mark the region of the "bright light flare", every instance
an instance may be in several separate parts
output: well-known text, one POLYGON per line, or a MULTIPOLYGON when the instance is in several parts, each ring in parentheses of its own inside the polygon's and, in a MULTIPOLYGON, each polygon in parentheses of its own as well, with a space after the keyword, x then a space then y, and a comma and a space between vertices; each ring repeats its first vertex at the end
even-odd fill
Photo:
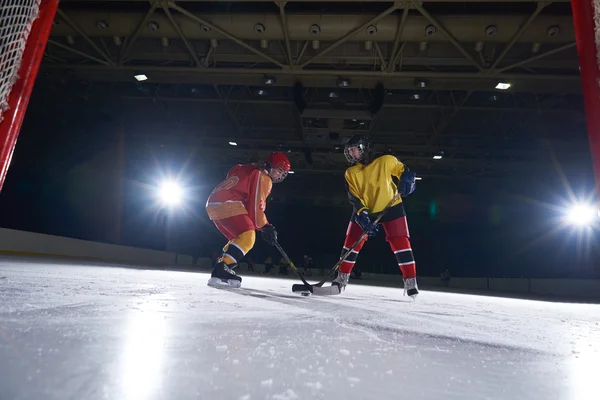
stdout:
POLYGON ((173 181, 165 181, 160 184, 158 191, 158 197, 162 204, 169 206, 179 205, 182 201, 184 193, 183 189, 177 182, 173 181))
POLYGON ((571 207, 568 211, 565 217, 566 222, 573 225, 580 226, 588 226, 592 224, 598 220, 598 210, 593 207, 589 205, 583 204, 576 204, 571 207))

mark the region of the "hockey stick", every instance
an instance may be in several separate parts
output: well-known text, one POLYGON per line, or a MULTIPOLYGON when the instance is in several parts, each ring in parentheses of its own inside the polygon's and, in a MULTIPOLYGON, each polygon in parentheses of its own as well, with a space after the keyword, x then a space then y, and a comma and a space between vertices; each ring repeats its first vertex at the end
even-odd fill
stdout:
POLYGON ((339 288, 335 286, 324 288, 317 286, 312 285, 307 282, 297 268, 293 262, 281 247, 276 240, 275 246, 281 254, 282 256, 288 263, 299 278, 301 279, 304 284, 302 285, 292 285, 297 286, 304 288, 299 292, 309 292, 315 295, 322 295, 320 296, 340 294, 339 288))
POLYGON ((278 242, 276 240, 274 244, 282 256, 290 266, 295 273, 305 285, 301 285, 307 287, 307 289, 303 291, 308 291, 313 292, 312 287, 304 278, 299 271, 293 262, 286 253, 278 242))
MULTIPOLYGON (((364 239, 369 233, 364 231, 357 241, 353 244, 333 267, 324 279, 312 286, 315 287, 320 287, 331 277, 333 273, 338 270, 340 266, 351 253, 364 239)), ((373 223, 374 227, 378 224, 381 219, 391 207, 393 203, 401 197, 399 192, 386 206, 381 212, 380 214, 373 223)), ((291 290, 295 292, 300 292, 310 290, 303 285, 294 284, 291 290)), ((302 279, 303 283, 306 280, 302 279)))
MULTIPOLYGON (((368 232, 363 232, 359 239, 355 242, 351 248, 349 248, 346 252, 340 259, 332 268, 328 275, 321 281, 314 286, 322 286, 329 278, 335 271, 337 271, 343 262, 351 253, 363 240, 368 234, 368 232)), ((375 227, 390 208, 391 208, 392 204, 400 198, 400 194, 397 194, 386 206, 381 212, 379 216, 372 222, 375 227)))

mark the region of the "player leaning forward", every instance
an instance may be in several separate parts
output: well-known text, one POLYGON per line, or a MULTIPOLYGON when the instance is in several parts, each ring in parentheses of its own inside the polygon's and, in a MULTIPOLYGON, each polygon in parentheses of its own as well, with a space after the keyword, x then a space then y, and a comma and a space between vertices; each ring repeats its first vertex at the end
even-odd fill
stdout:
MULTIPOLYGON (((345 171, 346 187, 350 201, 354 208, 353 214, 347 229, 342 255, 346 253, 360 237, 364 231, 368 232, 368 236, 375 236, 379 228, 372 223, 396 195, 400 191, 401 196, 406 196, 414 190, 415 184, 415 174, 407 170, 402 162, 392 155, 385 155, 372 159, 369 139, 363 136, 353 136, 346 142, 344 151, 347 159, 354 165, 345 171)), ((418 288, 416 280, 416 266, 410 243, 406 215, 401 197, 398 197, 380 220, 386 235, 386 239, 395 255, 396 260, 403 276, 405 293, 415 299, 418 293, 418 288)), ((359 253, 367 238, 361 241, 340 265, 338 277, 331 284, 340 286, 340 291, 344 290, 359 253)))
POLYGON ((265 214, 266 200, 272 189, 272 183, 278 183, 284 180, 291 168, 289 160, 282 152, 273 152, 264 163, 238 164, 231 168, 227 175, 226 179, 217 185, 208 198, 206 206, 207 213, 218 229, 230 241, 223 247, 223 252, 211 274, 208 284, 212 286, 223 285, 240 287, 242 279, 233 270, 244 256, 255 245, 255 231, 260 229, 263 239, 273 246, 278 237, 275 227, 268 222, 265 214))

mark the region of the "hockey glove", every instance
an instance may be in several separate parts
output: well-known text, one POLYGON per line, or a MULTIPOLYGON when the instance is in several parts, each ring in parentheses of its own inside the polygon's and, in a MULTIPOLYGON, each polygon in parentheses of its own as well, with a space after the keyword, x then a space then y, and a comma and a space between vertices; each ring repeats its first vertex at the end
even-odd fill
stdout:
POLYGON ((269 224, 264 226, 261 230, 262 237, 264 241, 266 241, 269 245, 274 246, 277 241, 278 237, 277 236, 277 232, 274 226, 269 224))
POLYGON ((362 212, 355 216, 355 222, 360 226, 363 231, 368 233, 369 236, 375 236, 379 230, 379 226, 375 226, 370 219, 366 211, 362 211, 362 212))
POLYGON ((416 186, 416 173, 409 171, 405 171, 401 176, 399 184, 399 190, 402 196, 405 197, 411 194, 415 190, 416 186))

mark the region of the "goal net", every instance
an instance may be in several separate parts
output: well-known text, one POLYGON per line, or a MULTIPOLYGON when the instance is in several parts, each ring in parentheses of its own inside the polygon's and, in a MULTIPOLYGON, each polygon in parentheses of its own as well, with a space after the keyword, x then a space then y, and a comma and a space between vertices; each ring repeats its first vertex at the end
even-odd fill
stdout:
POLYGON ((4 181, 8 167, 37 74, 58 4, 58 0, 0 0, 0 190, 4 181))
POLYGON ((16 81, 29 35, 34 21, 38 15, 41 0, 22 0, 9 2, 0 6, 0 121, 2 121, 4 112, 9 108, 8 100, 10 92, 16 81))

